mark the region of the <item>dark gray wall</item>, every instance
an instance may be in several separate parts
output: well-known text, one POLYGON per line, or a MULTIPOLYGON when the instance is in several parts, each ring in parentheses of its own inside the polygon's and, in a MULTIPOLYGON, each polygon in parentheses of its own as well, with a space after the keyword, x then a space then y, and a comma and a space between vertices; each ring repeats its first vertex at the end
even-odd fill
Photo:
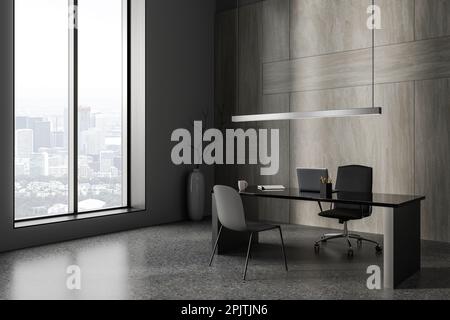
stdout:
MULTIPOLYGON (((147 55, 146 74, 147 98, 146 102, 147 112, 147 185, 146 189, 148 212, 84 220, 14 230, 13 219, 14 194, 13 157, 14 147, 13 136, 13 0, 1 0, 0 5, 0 116, 0 147, 3 152, 0 158, 0 179, 1 183, 0 204, 0 252, 10 250, 107 233, 179 221, 186 219, 186 203, 185 192, 186 178, 191 168, 173 166, 170 158, 171 144, 170 137, 173 130, 182 127, 187 128, 194 119, 201 119, 202 110, 209 109, 211 122, 213 115, 213 39, 215 3, 209 0, 146 0, 146 39, 147 55)), ((213 168, 204 168, 210 189, 213 182, 213 168)))
MULTIPOLYGON (((185 215, 186 199, 186 177, 190 168, 173 166, 171 160, 171 151, 173 144, 169 142, 174 129, 181 128, 192 129, 194 120, 202 120, 204 110, 209 112, 208 127, 212 126, 214 114, 213 102, 214 90, 214 14, 215 6, 213 1, 203 0, 192 0, 188 1, 178 0, 147 0, 147 97, 149 124, 148 129, 148 173, 149 204, 152 209, 151 214, 160 221, 169 222, 183 219, 185 215)), ((203 167, 203 172, 207 173, 207 191, 212 189, 214 169, 203 167)))

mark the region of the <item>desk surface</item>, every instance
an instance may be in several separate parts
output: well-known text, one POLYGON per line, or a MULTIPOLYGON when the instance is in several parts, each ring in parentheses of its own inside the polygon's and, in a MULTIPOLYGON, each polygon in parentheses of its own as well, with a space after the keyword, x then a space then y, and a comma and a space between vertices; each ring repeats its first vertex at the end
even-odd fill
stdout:
POLYGON ((295 200, 314 201, 328 203, 337 203, 361 205, 368 205, 374 207, 385 207, 394 208, 406 205, 412 202, 425 200, 425 196, 409 195, 383 194, 379 194, 375 193, 371 194, 346 192, 335 192, 331 198, 327 198, 321 197, 320 193, 299 192, 301 191, 297 188, 290 188, 280 191, 260 191, 257 186, 249 186, 245 191, 240 192, 241 196, 274 198, 295 200))

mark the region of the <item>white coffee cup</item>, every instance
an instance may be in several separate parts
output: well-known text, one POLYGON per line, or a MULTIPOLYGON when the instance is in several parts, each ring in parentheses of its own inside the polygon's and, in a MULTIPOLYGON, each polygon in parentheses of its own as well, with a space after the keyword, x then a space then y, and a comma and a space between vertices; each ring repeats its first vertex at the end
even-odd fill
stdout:
POLYGON ((249 185, 245 180, 242 180, 238 181, 238 187, 240 192, 242 192, 246 190, 249 185))

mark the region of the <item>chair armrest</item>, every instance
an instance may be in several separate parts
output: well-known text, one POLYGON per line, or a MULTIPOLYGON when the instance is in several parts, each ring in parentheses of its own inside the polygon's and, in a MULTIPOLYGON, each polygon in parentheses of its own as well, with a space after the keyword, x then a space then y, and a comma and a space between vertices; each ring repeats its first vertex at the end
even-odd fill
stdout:
POLYGON ((322 214, 323 210, 321 202, 319 201, 318 203, 320 211, 321 211, 322 214))
MULTIPOLYGON (((325 212, 323 210, 323 208, 321 202, 319 201, 318 203, 321 213, 325 212)), ((332 210, 333 208, 333 203, 330 203, 330 209, 328 210, 332 210)))
POLYGON ((321 202, 319 200, 318 204, 321 212, 322 214, 324 212, 322 206, 321 202))

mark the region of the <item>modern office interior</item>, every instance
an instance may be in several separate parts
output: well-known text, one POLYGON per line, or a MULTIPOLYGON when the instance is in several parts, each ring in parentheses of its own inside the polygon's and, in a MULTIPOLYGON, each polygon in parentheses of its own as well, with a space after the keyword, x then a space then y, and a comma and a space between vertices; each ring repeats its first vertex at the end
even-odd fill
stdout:
POLYGON ((0 159, 0 299, 5 300, 266 300, 450 299, 450 0, 1 0, 0 5, 0 137, 2 152, 0 159))

